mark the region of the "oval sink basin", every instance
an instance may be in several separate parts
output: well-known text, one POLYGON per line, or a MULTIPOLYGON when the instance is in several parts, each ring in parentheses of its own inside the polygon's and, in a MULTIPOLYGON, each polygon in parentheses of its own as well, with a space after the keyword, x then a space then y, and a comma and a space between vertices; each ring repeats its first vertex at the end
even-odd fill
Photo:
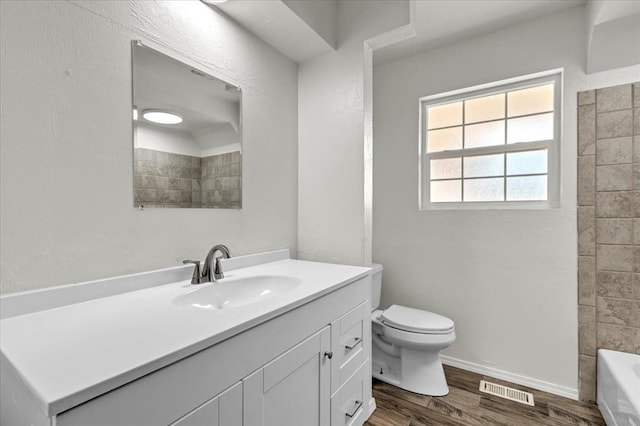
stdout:
POLYGON ((196 285, 186 293, 175 298, 172 303, 178 306, 188 308, 214 310, 228 309, 264 301, 281 295, 300 285, 302 281, 296 278, 286 276, 270 275, 238 278, 229 277, 216 282, 196 285))

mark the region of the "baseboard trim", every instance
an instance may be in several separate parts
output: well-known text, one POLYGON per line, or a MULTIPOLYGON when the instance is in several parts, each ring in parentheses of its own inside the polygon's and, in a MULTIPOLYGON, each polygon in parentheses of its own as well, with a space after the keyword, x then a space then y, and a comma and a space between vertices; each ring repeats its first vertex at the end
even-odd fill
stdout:
POLYGON ((512 373, 506 371, 477 364, 447 356, 441 354, 441 359, 443 364, 451 366, 507 381, 557 395, 575 400, 579 400, 578 388, 571 388, 532 378, 512 373))

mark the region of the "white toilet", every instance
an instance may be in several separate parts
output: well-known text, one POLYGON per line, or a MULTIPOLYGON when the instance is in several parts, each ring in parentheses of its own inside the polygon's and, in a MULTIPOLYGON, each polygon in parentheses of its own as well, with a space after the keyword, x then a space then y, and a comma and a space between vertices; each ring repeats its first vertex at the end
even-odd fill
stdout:
POLYGON ((372 371, 373 377, 406 390, 425 395, 438 396, 447 395, 449 391, 440 358, 439 351, 451 345, 455 340, 454 324, 452 320, 443 316, 430 312, 397 305, 393 305, 385 310, 378 310, 382 281, 382 265, 373 265, 372 288, 371 302, 372 306, 372 371))

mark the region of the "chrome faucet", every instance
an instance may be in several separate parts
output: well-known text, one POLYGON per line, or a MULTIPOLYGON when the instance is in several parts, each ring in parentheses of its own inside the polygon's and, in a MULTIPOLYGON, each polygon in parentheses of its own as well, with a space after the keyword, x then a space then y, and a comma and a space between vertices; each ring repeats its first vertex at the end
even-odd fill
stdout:
POLYGON ((231 256, 229 249, 224 245, 216 245, 211 248, 205 260, 205 263, 202 269, 202 281, 209 282, 215 282, 216 280, 224 278, 224 276, 221 265, 220 260, 222 258, 229 259, 231 256), (211 264, 214 259, 214 254, 218 251, 222 252, 222 256, 216 257, 213 271, 212 272, 211 264))
POLYGON ((215 282, 216 280, 224 278, 220 259, 224 258, 227 259, 231 257, 231 254, 228 248, 224 245, 214 245, 207 255, 202 270, 200 267, 200 261, 194 260, 184 260, 183 264, 191 263, 195 265, 194 271, 192 277, 191 284, 199 284, 207 282, 215 282), (219 250, 223 255, 214 259, 214 255, 219 250), (215 261, 214 267, 210 264, 215 261))

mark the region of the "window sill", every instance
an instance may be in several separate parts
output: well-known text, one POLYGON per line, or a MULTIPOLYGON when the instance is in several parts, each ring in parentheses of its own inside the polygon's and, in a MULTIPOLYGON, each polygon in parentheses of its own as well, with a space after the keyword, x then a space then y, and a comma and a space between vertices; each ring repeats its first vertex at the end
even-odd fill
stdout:
POLYGON ((520 202, 513 201, 509 202, 471 202, 463 203, 453 202, 431 203, 426 206, 419 207, 420 211, 445 211, 493 210, 551 210, 560 208, 560 202, 544 201, 522 201, 520 202))

